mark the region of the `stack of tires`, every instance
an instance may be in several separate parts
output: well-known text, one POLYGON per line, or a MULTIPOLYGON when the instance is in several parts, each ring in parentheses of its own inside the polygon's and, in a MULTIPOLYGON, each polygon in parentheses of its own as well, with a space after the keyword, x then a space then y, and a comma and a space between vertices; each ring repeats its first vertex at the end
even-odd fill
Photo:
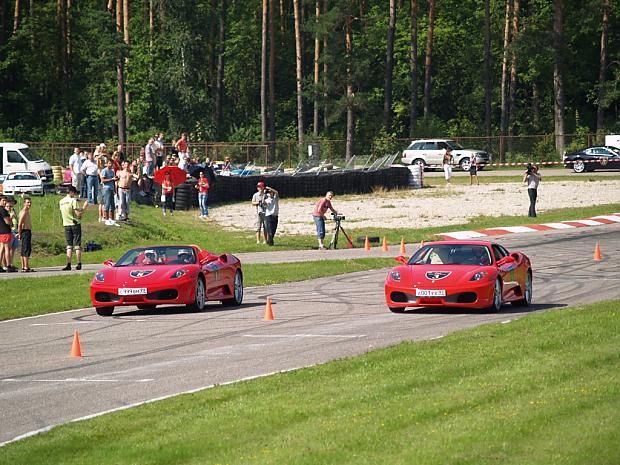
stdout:
POLYGON ((175 210, 188 210, 197 204, 197 191, 194 187, 194 183, 190 182, 186 182, 176 187, 175 195, 175 210))
POLYGON ((63 171, 64 171, 62 166, 52 166, 53 178, 53 182, 56 184, 61 184, 63 181, 63 171))

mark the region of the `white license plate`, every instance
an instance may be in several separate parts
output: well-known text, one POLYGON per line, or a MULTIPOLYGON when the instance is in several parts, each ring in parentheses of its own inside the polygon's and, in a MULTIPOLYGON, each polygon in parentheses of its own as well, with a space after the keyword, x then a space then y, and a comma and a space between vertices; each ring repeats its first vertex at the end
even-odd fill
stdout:
POLYGON ((147 288, 118 288, 118 295, 124 296, 139 295, 143 295, 147 294, 147 288))
POLYGON ((446 295, 446 290, 444 289, 430 289, 432 290, 424 289, 417 289, 416 287, 416 296, 419 297, 445 297, 446 295))

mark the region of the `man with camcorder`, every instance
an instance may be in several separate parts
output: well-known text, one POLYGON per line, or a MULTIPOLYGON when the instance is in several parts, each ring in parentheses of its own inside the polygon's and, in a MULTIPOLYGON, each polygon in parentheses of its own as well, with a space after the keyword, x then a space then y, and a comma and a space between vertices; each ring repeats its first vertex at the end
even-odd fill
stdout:
POLYGON ((542 175, 538 171, 538 166, 528 163, 526 171, 524 175, 523 182, 527 184, 528 194, 530 201, 528 216, 531 217, 537 217, 536 211, 537 191, 542 175))
MULTIPOLYGON (((325 234, 325 214, 329 209, 336 218, 340 215, 332 206, 331 201, 334 195, 333 191, 328 191, 325 196, 317 202, 312 213, 316 228, 319 247, 319 250, 325 250, 324 242, 325 234)), ((345 219, 341 215, 340 220, 345 219)))

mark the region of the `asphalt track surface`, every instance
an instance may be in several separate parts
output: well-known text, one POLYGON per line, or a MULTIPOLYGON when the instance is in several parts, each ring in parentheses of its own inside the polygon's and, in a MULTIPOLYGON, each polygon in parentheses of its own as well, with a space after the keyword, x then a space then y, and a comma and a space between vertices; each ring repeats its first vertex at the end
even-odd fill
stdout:
MULTIPOLYGON (((567 231, 508 235, 494 239, 510 249, 523 251, 532 259, 534 271, 534 301, 529 311, 507 305, 497 315, 478 312, 429 310, 395 314, 389 312, 384 304, 383 284, 387 269, 356 273, 295 283, 247 289, 243 307, 230 309, 211 303, 206 311, 193 313, 177 307, 169 307, 150 312, 129 307, 117 310, 111 318, 98 317, 90 308, 0 323, 0 443, 65 422, 192 390, 321 363, 409 340, 426 340, 440 337, 457 330, 493 322, 508 322, 532 312, 620 297, 620 224, 567 231), (74 329, 80 332, 83 358, 69 358, 74 329), (263 320, 266 296, 273 298, 274 321, 263 320), (594 246, 599 240, 604 260, 593 261, 594 246)), ((320 252, 307 251, 311 258, 320 252)))

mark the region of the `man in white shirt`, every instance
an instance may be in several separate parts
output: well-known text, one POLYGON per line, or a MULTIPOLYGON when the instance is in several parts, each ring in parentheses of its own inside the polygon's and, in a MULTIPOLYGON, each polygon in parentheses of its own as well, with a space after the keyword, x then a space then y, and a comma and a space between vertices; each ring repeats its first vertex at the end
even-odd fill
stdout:
POLYGON ((81 171, 85 176, 87 188, 87 196, 89 204, 97 204, 97 198, 99 187, 99 175, 97 163, 94 161, 92 152, 86 151, 86 160, 82 164, 81 171))
MULTIPOLYGON (((72 185, 77 188, 79 194, 81 191, 80 174, 81 167, 84 160, 85 159, 79 147, 75 147, 73 153, 69 159, 69 165, 71 170, 72 176, 72 185)), ((83 181, 83 174, 81 178, 82 183, 83 181)))

